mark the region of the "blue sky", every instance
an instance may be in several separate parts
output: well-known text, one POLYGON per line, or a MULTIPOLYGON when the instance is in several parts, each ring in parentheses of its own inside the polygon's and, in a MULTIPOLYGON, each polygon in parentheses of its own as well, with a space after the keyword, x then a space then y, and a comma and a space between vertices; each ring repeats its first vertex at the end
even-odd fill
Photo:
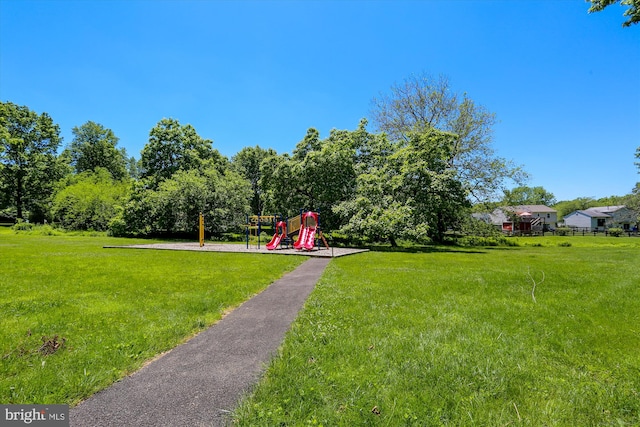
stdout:
POLYGON ((587 14, 589 4, 582 0, 505 0, 347 1, 79 0, 0 0, 0 98, 50 115, 60 126, 65 145, 72 141, 72 128, 91 120, 113 130, 129 153, 138 159, 151 129, 165 116, 193 125, 200 136, 214 141, 214 147, 230 158, 243 147, 256 145, 289 153, 312 126, 325 138, 331 129, 355 129, 361 117, 370 117, 371 99, 412 74, 447 75, 454 90, 468 96, 498 116, 492 145, 498 155, 519 164, 531 175, 530 186, 543 186, 560 200, 628 194, 640 177, 633 156, 640 143, 640 25, 622 29, 624 7, 614 5, 597 14, 587 14))

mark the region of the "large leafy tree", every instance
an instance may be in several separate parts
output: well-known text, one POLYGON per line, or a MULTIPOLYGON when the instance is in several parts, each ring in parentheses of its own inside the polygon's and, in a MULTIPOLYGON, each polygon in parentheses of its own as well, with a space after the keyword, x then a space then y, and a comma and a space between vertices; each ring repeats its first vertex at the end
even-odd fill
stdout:
POLYGON ((28 211, 32 220, 39 221, 44 220, 48 212, 55 184, 67 170, 57 157, 57 150, 61 142, 60 131, 58 126, 47 113, 37 114, 25 106, 19 106, 10 102, 0 102, 0 187, 3 193, 0 200, 3 204, 0 208, 15 207, 17 218, 25 218, 28 211))
POLYGON ((476 103, 465 94, 459 95, 452 90, 447 77, 434 78, 427 73, 407 77, 403 82, 392 86, 389 93, 373 99, 371 112, 378 129, 388 134, 392 141, 405 142, 415 133, 424 133, 434 129, 458 135, 446 159, 448 167, 454 170, 472 198, 480 202, 494 198, 507 181, 522 182, 526 176, 519 167, 514 166, 511 162, 497 156, 492 147, 492 128, 496 120, 495 115, 482 106, 476 103))
POLYGON ((128 175, 127 168, 127 157, 125 148, 119 149, 116 147, 119 140, 115 135, 112 130, 92 121, 89 121, 79 127, 74 127, 72 131, 74 138, 67 150, 71 159, 71 163, 75 168, 76 173, 81 173, 87 171, 96 171, 97 168, 103 168, 107 170, 115 180, 119 180, 123 179, 128 175))
POLYGON ((143 178, 151 178, 156 187, 163 180, 171 178, 177 171, 204 170, 213 164, 221 171, 226 168, 226 161, 220 153, 212 147, 212 141, 200 137, 192 125, 181 125, 177 120, 164 118, 150 131, 149 140, 142 151, 140 164, 143 178))
POLYGON ((598 12, 603 10, 607 7, 614 4, 618 3, 624 6, 628 7, 623 15, 628 17, 628 20, 621 24, 625 27, 629 27, 634 24, 640 23, 640 0, 585 0, 591 4, 589 9, 589 13, 598 12))
POLYGON ((408 134, 406 141, 389 143, 384 134, 370 136, 359 141, 366 143, 358 148, 359 158, 357 182, 355 196, 336 207, 335 211, 347 219, 342 231, 376 240, 387 239, 395 246, 397 238, 423 239, 428 238, 441 243, 448 228, 455 228, 462 222, 470 207, 466 193, 454 170, 447 166, 451 151, 455 145, 457 136, 432 129, 428 131, 408 134))
POLYGON ((277 155, 276 151, 272 149, 263 149, 257 145, 254 147, 246 147, 239 151, 236 155, 232 157, 231 162, 232 168, 250 182, 253 194, 251 200, 251 212, 255 215, 262 214, 263 203, 262 202, 262 189, 260 185, 261 171, 261 164, 264 159, 277 155))
POLYGON ((292 216, 298 213, 300 209, 319 210, 321 214, 321 222, 326 229, 333 229, 339 227, 338 216, 334 214, 333 207, 352 196, 355 186, 354 151, 352 142, 353 132, 333 130, 327 139, 321 140, 316 129, 311 128, 295 148, 292 155, 272 156, 265 159, 261 167, 261 184, 264 194, 266 211, 292 216))
POLYGON ((132 234, 143 235, 168 233, 173 234, 195 233, 198 227, 198 214, 203 213, 205 217, 205 227, 211 233, 217 235, 236 229, 245 222, 245 215, 249 213, 249 201, 251 190, 249 182, 232 169, 221 173, 213 166, 203 170, 179 170, 172 177, 160 182, 157 189, 148 188, 142 180, 134 185, 132 195, 121 216, 112 221, 112 231, 116 234, 132 234))
POLYGON ((116 179, 112 175, 107 169, 96 166, 95 170, 85 171, 78 174, 73 174, 63 179, 53 199, 52 214, 53 219, 67 229, 78 230, 92 230, 103 231, 108 229, 110 222, 123 207, 128 197, 130 186, 128 182, 116 179))
POLYGON ((550 192, 539 186, 534 187, 520 186, 510 190, 504 190, 504 196, 502 202, 503 205, 511 206, 524 205, 540 205, 553 206, 556 202, 555 196, 550 192))

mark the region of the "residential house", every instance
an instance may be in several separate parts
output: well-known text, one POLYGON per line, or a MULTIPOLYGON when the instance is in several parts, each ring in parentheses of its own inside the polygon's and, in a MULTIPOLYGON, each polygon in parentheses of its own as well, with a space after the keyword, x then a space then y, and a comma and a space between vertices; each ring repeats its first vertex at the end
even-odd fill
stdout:
POLYGON ((603 231, 609 228, 621 228, 625 230, 630 230, 635 226, 637 217, 636 214, 625 206, 607 206, 605 207, 594 207, 583 210, 577 210, 565 216, 564 219, 565 226, 575 228, 588 229, 592 231, 603 231))
POLYGON ((529 234, 548 230, 557 226, 557 211, 544 205, 520 205, 516 206, 510 206, 500 207, 488 214, 477 214, 473 217, 494 225, 506 233, 513 234, 529 234))

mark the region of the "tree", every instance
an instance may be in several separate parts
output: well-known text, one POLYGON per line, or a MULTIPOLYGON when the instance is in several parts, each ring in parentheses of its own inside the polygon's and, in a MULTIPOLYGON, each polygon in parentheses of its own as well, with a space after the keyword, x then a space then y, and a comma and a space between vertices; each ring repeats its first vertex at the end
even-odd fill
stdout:
POLYGON ((92 121, 88 121, 80 127, 75 127, 71 130, 75 138, 67 149, 71 159, 71 163, 75 168, 76 173, 81 173, 87 171, 95 171, 99 168, 103 168, 107 170, 115 180, 123 180, 127 175, 127 157, 125 148, 120 149, 116 148, 119 140, 115 135, 112 130, 92 121))
POLYGON ((588 11, 589 13, 598 12, 603 10, 607 7, 613 4, 619 3, 624 6, 628 6, 627 10, 624 12, 623 16, 629 17, 627 21, 623 23, 623 27, 629 27, 633 24, 637 24, 640 20, 640 0, 585 0, 590 3, 592 3, 588 11))
POLYGON ((535 187, 521 186, 510 190, 504 190, 504 196, 502 202, 503 205, 511 206, 524 205, 540 205, 553 206, 556 202, 555 196, 540 186, 535 187))
POLYGON ((65 228, 73 230, 89 230, 104 231, 108 229, 110 222, 122 208, 127 199, 130 187, 129 183, 114 178, 109 170, 97 166, 95 170, 82 172, 76 175, 69 175, 61 184, 53 199, 52 213, 53 219, 65 228))
POLYGON ((352 196, 355 187, 354 152, 352 138, 354 132, 333 130, 327 139, 321 140, 316 129, 310 128, 302 141, 298 143, 291 156, 286 155, 268 157, 262 163, 260 184, 263 189, 265 208, 268 212, 276 212, 288 216, 297 214, 301 208, 320 211, 322 226, 326 229, 334 229, 340 227, 339 218, 332 210, 336 205, 352 196))
POLYGON ((251 183, 252 190, 253 194, 251 200, 251 212, 255 215, 262 214, 262 189, 260 185, 261 171, 260 167, 263 160, 268 157, 277 156, 276 150, 270 149, 265 150, 257 145, 254 147, 246 147, 239 151, 236 155, 232 157, 231 162, 232 168, 236 171, 251 183))
POLYGON ((251 191, 249 182, 234 171, 228 169, 221 174, 216 167, 212 166, 204 170, 179 170, 169 178, 159 182, 157 189, 147 186, 149 179, 144 179, 135 183, 130 199, 124 208, 122 214, 111 223, 111 231, 116 235, 188 234, 196 233, 198 227, 198 216, 201 211, 205 217, 205 227, 210 233, 217 235, 237 229, 245 222, 245 217, 249 212, 249 200, 251 191))
POLYGON ((569 214, 578 210, 584 210, 590 207, 598 206, 596 200, 590 197, 582 197, 571 200, 559 202, 552 206, 557 212, 558 220, 569 214))
POLYGON ((397 238, 425 239, 429 238, 437 242, 443 242, 447 229, 457 227, 468 213, 469 204, 466 193, 454 170, 448 167, 450 152, 455 145, 457 136, 432 129, 426 132, 408 133, 406 142, 388 143, 384 134, 366 139, 367 146, 359 149, 359 153, 365 153, 358 168, 357 185, 354 197, 340 204, 336 209, 347 221, 342 231, 367 237, 375 240, 388 239, 395 247, 397 238))
POLYGON ((171 178, 176 171, 205 170, 213 163, 221 172, 226 168, 226 161, 220 153, 212 147, 212 141, 201 138, 191 125, 181 125, 177 120, 164 118, 150 131, 149 140, 141 152, 141 161, 142 177, 152 178, 156 186, 163 180, 171 178))
POLYGON ((389 94, 372 99, 372 115, 379 130, 387 133, 392 141, 401 141, 406 143, 412 134, 427 132, 433 129, 458 135, 447 160, 448 167, 454 169, 470 195, 478 201, 486 201, 494 197, 508 179, 521 184, 526 176, 520 168, 514 166, 511 162, 496 156, 491 146, 492 138, 492 126, 496 123, 495 115, 482 106, 478 105, 465 94, 459 95, 451 90, 447 78, 443 77, 436 79, 424 73, 406 78, 402 83, 393 85, 389 94))
POLYGON ((17 218, 24 218, 27 211, 33 221, 42 221, 48 213, 50 200, 54 190, 54 185, 66 172, 65 166, 56 156, 57 150, 61 141, 59 128, 47 113, 38 114, 30 110, 25 106, 19 106, 10 102, 0 102, 0 187, 4 193, 0 199, 4 204, 0 208, 15 207, 17 218))

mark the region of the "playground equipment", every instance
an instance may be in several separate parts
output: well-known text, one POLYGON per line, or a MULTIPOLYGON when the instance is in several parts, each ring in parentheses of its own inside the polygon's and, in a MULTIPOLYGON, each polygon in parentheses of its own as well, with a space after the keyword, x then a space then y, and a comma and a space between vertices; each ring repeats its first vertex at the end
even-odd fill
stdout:
POLYGON ((265 247, 269 250, 274 250, 286 240, 287 236, 287 223, 283 221, 280 221, 276 224, 275 233, 272 239, 265 247))
POLYGON ((246 246, 248 250, 250 246, 250 241, 257 241, 257 249, 260 249, 260 242, 263 224, 267 224, 272 225, 275 232, 272 238, 266 245, 267 250, 274 250, 279 247, 287 246, 293 242, 294 249, 312 251, 316 245, 316 238, 322 241, 326 249, 330 249, 328 243, 323 235, 319 225, 319 212, 305 211, 301 209, 299 214, 301 215, 285 220, 279 215, 261 215, 247 216, 246 231, 246 246), (291 237, 294 233, 298 233, 298 238, 294 244, 291 237))
POLYGON ((322 240, 326 248, 329 249, 328 243, 322 234, 319 225, 319 213, 309 211, 301 215, 299 238, 293 245, 295 249, 300 250, 302 249, 307 250, 313 250, 315 246, 316 234, 322 240))
POLYGON ((275 225, 277 221, 281 218, 279 215, 270 215, 265 216, 261 215, 256 215, 252 216, 247 216, 246 233, 246 245, 247 249, 249 249, 251 237, 257 237, 257 248, 260 249, 260 238, 262 231, 262 225, 265 224, 275 225))

